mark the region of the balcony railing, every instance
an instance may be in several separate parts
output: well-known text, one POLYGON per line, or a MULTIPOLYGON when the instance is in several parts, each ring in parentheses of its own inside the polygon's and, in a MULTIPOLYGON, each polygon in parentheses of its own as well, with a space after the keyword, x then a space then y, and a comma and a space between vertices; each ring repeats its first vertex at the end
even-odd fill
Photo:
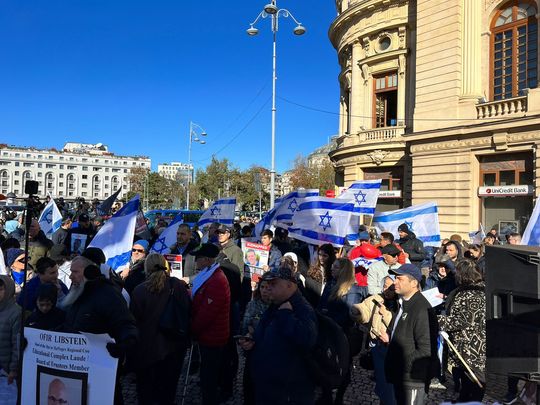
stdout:
POLYGON ((528 96, 521 96, 518 97, 495 101, 478 104, 476 105, 477 113, 477 118, 481 119, 508 116, 527 112, 528 106, 528 96))
POLYGON ((338 141, 338 147, 342 147, 356 145, 362 143, 381 143, 395 141, 399 140, 405 131, 405 126, 395 126, 391 127, 386 127, 367 130, 341 137, 338 141))

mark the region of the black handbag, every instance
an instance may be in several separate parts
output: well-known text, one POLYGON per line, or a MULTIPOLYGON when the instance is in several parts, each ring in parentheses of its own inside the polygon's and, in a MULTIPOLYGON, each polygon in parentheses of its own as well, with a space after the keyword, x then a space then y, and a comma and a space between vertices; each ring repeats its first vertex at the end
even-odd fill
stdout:
POLYGON ((189 312, 188 308, 184 308, 181 299, 175 295, 172 281, 169 277, 169 293, 166 305, 160 317, 158 327, 160 332, 169 338, 176 340, 187 340, 189 337, 189 331, 190 325, 189 312))

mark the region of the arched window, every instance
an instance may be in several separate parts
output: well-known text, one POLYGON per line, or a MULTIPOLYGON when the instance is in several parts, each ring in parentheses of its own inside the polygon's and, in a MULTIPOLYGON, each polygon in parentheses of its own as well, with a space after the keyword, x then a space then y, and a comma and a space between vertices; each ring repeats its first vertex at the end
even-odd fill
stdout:
POLYGON ((491 59, 491 91, 493 100, 500 100, 522 95, 525 88, 536 88, 538 79, 538 25, 535 15, 537 10, 533 4, 523 0, 513 0, 495 14, 491 28, 492 37, 491 42, 492 46, 491 59))
POLYGON ((54 184, 55 179, 53 173, 50 172, 45 175, 45 189, 46 193, 49 193, 54 194, 55 189, 54 184))
POLYGON ((9 174, 7 170, 2 170, 4 171, 0 171, 0 175, 1 189, 2 193, 7 193, 10 186, 10 181, 9 174))

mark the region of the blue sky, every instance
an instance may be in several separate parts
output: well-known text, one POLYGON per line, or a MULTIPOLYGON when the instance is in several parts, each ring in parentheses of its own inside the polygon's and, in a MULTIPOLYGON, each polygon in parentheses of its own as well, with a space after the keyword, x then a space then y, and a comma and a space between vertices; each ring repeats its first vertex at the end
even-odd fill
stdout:
MULTIPOLYGON (((162 162, 186 161, 190 119, 199 124, 208 132, 207 145, 193 145, 192 159, 197 167, 205 166, 215 152, 218 158, 228 157, 237 167, 246 168, 255 163, 270 167, 271 69, 272 44, 269 19, 259 21, 260 36, 250 38, 245 32, 265 4, 265 0, 207 1, 183 0, 168 1, 112 0, 3 0, 0 18, 0 142, 17 145, 61 148, 66 141, 107 144, 112 152, 123 155, 146 155, 152 158, 153 167, 162 162)), ((336 14, 334 0, 278 0, 278 7, 289 9, 308 29, 303 37, 293 36, 294 21, 281 17, 278 37, 278 96, 304 105, 338 113, 338 67, 336 53, 328 40, 327 31, 336 14)), ((277 117, 276 167, 279 173, 288 169, 297 154, 307 154, 324 143, 338 130, 338 116, 316 112, 290 104, 278 98, 277 117)))

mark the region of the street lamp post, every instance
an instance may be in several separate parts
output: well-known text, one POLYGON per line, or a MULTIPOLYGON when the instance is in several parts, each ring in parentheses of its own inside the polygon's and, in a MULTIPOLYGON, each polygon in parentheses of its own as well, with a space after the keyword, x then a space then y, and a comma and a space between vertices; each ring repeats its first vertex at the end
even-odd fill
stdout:
POLYGON ((186 195, 186 210, 189 210, 190 198, 190 183, 192 179, 192 174, 193 170, 191 160, 191 152, 192 142, 200 143, 205 145, 206 141, 198 137, 206 137, 207 135, 206 131, 199 125, 191 121, 190 122, 189 136, 188 159, 188 175, 186 195))
POLYGON ((260 32, 254 25, 262 18, 271 17, 271 28, 273 35, 272 77, 272 114, 271 137, 271 159, 270 182, 270 209, 274 207, 275 197, 275 141, 276 119, 276 42, 279 25, 279 17, 292 18, 297 25, 292 32, 296 35, 302 35, 306 32, 306 28, 295 18, 289 10, 285 9, 279 9, 277 5, 277 0, 272 0, 270 4, 265 5, 263 9, 247 30, 248 35, 255 36, 260 32))

